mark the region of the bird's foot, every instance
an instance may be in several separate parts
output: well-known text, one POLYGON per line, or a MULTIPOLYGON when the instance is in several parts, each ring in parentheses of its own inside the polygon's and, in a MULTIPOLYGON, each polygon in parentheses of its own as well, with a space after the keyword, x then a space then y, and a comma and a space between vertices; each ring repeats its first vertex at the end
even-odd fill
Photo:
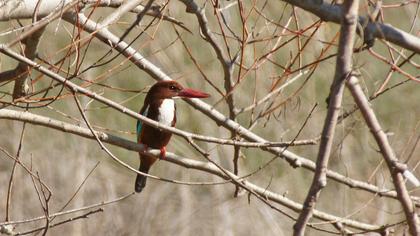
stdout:
POLYGON ((161 149, 160 147, 160 159, 165 159, 166 153, 166 147, 162 147, 161 149))

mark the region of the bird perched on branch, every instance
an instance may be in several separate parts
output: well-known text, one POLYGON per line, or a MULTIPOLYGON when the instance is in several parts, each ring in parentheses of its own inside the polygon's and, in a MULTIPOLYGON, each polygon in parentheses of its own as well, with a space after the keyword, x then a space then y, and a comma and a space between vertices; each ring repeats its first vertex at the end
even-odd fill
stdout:
MULTIPOLYGON (((174 81, 161 81, 153 85, 147 94, 143 106, 140 111, 140 114, 168 126, 175 127, 176 119, 176 107, 173 98, 205 98, 210 96, 209 94, 199 91, 187 88, 183 88, 180 84, 174 81)), ((138 120, 137 123, 137 141, 147 147, 147 148, 160 149, 160 157, 164 159, 166 151, 166 147, 171 137, 172 133, 152 127, 138 120)), ((154 157, 143 155, 139 152, 140 160, 139 172, 147 173, 157 159, 154 157)), ((141 192, 145 186, 147 177, 139 174, 138 173, 135 184, 135 192, 141 192)))

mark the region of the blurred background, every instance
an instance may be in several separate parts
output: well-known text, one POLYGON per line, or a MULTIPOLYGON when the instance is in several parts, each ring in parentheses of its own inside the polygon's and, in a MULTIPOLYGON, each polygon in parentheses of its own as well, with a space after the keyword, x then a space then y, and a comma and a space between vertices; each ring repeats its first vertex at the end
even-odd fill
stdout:
MULTIPOLYGON (((236 1, 196 2, 200 6, 204 6, 210 28, 222 49, 232 57, 239 56, 233 74, 234 88, 231 92, 237 109, 251 105, 301 72, 310 71, 285 87, 282 91, 254 109, 238 114, 236 121, 269 141, 290 141, 295 138, 316 103, 316 107, 296 140, 315 139, 320 135, 326 113, 326 100, 334 76, 339 24, 320 22, 318 17, 280 1, 262 1, 236 1), (245 30, 247 44, 242 44, 245 30)), ((103 212, 49 229, 48 235, 291 235, 293 221, 245 192, 234 198, 235 186, 229 183, 213 185, 181 185, 150 179, 143 192, 103 207, 103 212)), ((134 191, 135 174, 111 160, 95 141, 43 127, 26 124, 19 159, 34 171, 53 192, 48 206, 50 213, 60 211, 82 184, 80 190, 64 210, 68 210, 115 199, 134 191)), ((202 90, 213 95, 205 101, 228 117, 229 111, 226 101, 223 70, 210 44, 201 37, 196 17, 185 12, 185 6, 179 1, 155 1, 155 5, 160 6, 163 14, 183 23, 190 32, 171 22, 147 16, 128 35, 125 40, 164 72, 183 85, 202 90), (210 85, 203 75, 214 85, 210 85)), ((60 72, 56 66, 51 69, 65 76, 77 72, 74 82, 136 111, 140 109, 147 91, 156 81, 117 52, 82 30, 63 20, 55 20, 49 24, 39 44, 37 60, 45 65, 64 59, 60 72), (67 54, 71 46, 78 47, 78 39, 92 40, 79 51, 84 60, 67 54), (90 67, 106 54, 103 65, 90 67)), ((367 96, 373 96, 383 89, 392 88, 370 102, 382 126, 388 132, 392 146, 398 157, 418 177, 419 149, 420 99, 419 84, 391 70, 389 66, 366 49, 354 54, 354 64, 367 96)), ((388 189, 394 189, 389 173, 376 144, 359 112, 354 112, 338 125, 329 167, 343 175, 388 189)), ((330 180, 315 208, 332 214, 372 224, 393 224, 405 218, 398 201, 351 188, 330 180)), ((247 179, 252 182, 302 204, 312 180, 312 172, 299 168, 295 169, 279 158, 247 179)), ((135 128, 136 120, 86 97, 79 96, 90 122, 97 129, 135 141, 135 128)), ((30 219, 44 214, 31 177, 18 165, 15 172, 9 220, 30 219)), ((183 101, 177 100, 177 128, 194 133, 229 139, 232 133, 183 101)), ((60 86, 49 91, 47 98, 59 97, 51 104, 30 110, 30 112, 86 127, 70 92, 60 86)), ((382 7, 380 20, 406 31, 418 36, 420 27, 416 14, 418 3, 412 2, 387 1, 382 7)), ((194 182, 223 182, 220 178, 204 172, 188 169, 160 160, 149 173, 165 178, 194 182)), ((240 148, 239 176, 251 173, 273 158, 272 154, 255 148, 240 148)), ((0 146, 16 157, 23 127, 22 122, 2 120, 0 124, 0 146)), ((14 161, 0 151, 0 219, 4 222, 8 186, 14 161)), ((233 170, 233 147, 201 142, 200 146, 209 152, 212 159, 228 170, 233 170)), ((401 63, 411 52, 377 39, 372 51, 396 63, 401 63)), ((183 139, 174 135, 167 150, 188 158, 207 161, 183 139)), ((123 161, 137 169, 139 161, 137 153, 108 145, 111 151, 123 161)), ((115 35, 122 35, 137 17, 130 12, 109 28, 115 35)), ((51 79, 32 69, 30 91, 38 91, 50 85, 51 79)), ((306 145, 287 148, 293 152, 315 162, 319 145, 306 145)), ((400 67, 414 77, 419 78, 420 55, 415 55, 400 67)), ((99 22, 116 9, 100 7, 85 9, 85 15, 92 13, 91 19, 99 22)), ((0 88, 2 104, 9 104, 12 100, 13 83, 3 83, 0 88)), ((30 20, 0 22, 0 32, 7 32, 21 24, 29 24, 30 20)), ((17 62, 2 54, 0 58, 0 71, 13 69, 17 62)), ((16 232, 22 232, 45 225, 45 220, 17 225, 16 232)), ((349 93, 345 91, 342 114, 352 110, 355 104, 349 93)), ((361 1, 359 14, 366 16, 373 10, 371 1, 361 1)), ((42 94, 31 97, 34 105, 46 104, 49 100, 41 101, 42 94)), ((1 43, 6 43, 17 36, 13 33, 0 36, 1 43)), ((308 228, 307 235, 325 235, 325 232, 308 228)), ((407 184, 413 196, 419 196, 419 190, 407 184)), ((404 232, 406 225, 395 226, 396 234, 404 232)), ((355 48, 363 47, 363 41, 358 37, 355 48)), ((318 227, 333 230, 331 225, 323 223, 318 227)), ((58 222, 74 215, 65 215, 53 221, 58 222)), ((8 109, 25 110, 12 105, 7 105, 8 109)), ((280 206, 284 211, 296 216, 291 210, 280 206)))

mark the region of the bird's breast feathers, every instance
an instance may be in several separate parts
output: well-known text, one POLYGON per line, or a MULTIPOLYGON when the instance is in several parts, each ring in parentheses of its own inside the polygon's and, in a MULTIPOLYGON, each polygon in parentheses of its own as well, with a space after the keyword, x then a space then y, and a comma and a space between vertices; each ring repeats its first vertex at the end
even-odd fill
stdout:
POLYGON ((175 113, 175 104, 173 99, 164 99, 161 104, 159 108, 158 122, 168 126, 171 126, 174 119, 175 113))
MULTIPOLYGON (((152 114, 156 114, 156 112, 151 111, 152 115, 151 117, 149 113, 151 109, 149 104, 148 104, 143 108, 141 112, 142 115, 152 119, 158 121, 158 122, 168 126, 172 126, 175 116, 175 104, 173 99, 164 99, 157 110, 157 117, 152 114)), ((136 129, 138 138, 142 136, 141 135, 143 127, 143 123, 139 120, 138 119, 136 129)))

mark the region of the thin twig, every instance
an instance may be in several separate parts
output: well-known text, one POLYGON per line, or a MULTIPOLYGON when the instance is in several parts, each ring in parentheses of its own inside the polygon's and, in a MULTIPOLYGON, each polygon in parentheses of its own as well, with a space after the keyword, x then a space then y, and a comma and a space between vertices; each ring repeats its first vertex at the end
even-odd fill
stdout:
POLYGON ((365 120, 380 149, 382 155, 386 162, 392 178, 397 194, 398 199, 402 205, 408 224, 411 235, 420 235, 420 223, 416 211, 405 184, 404 177, 405 176, 409 178, 415 178, 407 169, 406 165, 399 162, 389 142, 386 134, 381 127, 378 120, 365 95, 356 77, 355 76, 351 76, 347 83, 347 85, 365 120))
MULTIPOLYGON (((169 152, 167 152, 164 160, 187 168, 191 168, 203 171, 220 176, 224 179, 229 179, 233 178, 245 185, 246 187, 271 200, 295 211, 301 211, 302 206, 280 194, 277 194, 266 189, 253 184, 236 176, 231 173, 227 176, 224 174, 225 170, 222 172, 219 168, 208 162, 203 162, 185 158, 169 152)), ((34 121, 54 129, 71 132, 72 133, 86 138, 95 139, 92 133, 89 129, 78 126, 56 121, 50 118, 46 118, 38 115, 31 114, 27 112, 23 114, 22 112, 8 111, 15 114, 12 119, 15 120, 28 119, 27 122, 34 121)), ((156 157, 160 155, 160 150, 151 149, 145 150, 143 145, 115 136, 104 133, 97 132, 97 136, 104 142, 114 145, 136 152, 142 152, 147 155, 156 156, 156 157)), ((337 217, 320 211, 314 210, 314 216, 325 221, 334 222, 342 222, 343 224, 363 230, 376 231, 382 229, 378 226, 372 225, 356 221, 337 217)), ((0 226, 3 225, 27 222, 29 221, 20 221, 18 222, 6 222, 0 223, 0 226)), ((4 117, 4 109, 0 111, 0 117, 4 117)), ((53 213, 50 217, 55 216, 53 213)))
POLYGON ((104 208, 99 208, 99 209, 91 211, 88 212, 79 216, 73 217, 70 218, 56 223, 34 229, 23 232, 18 233, 15 235, 25 235, 37 232, 43 230, 45 230, 45 232, 47 232, 46 230, 51 228, 80 219, 86 219, 90 215, 105 211, 102 209, 104 208))
POLYGON ((317 163, 315 172, 312 183, 309 190, 303 205, 303 209, 293 227, 294 231, 293 236, 304 236, 306 226, 312 216, 313 211, 318 200, 321 190, 327 185, 327 171, 333 140, 342 100, 345 82, 352 70, 352 59, 353 47, 355 38, 358 14, 359 0, 349 0, 344 2, 344 12, 341 26, 338 52, 339 56, 337 58, 335 76, 330 91, 328 107, 328 111, 326 116, 322 133, 320 145, 317 158, 317 163))
MULTIPOLYGON (((128 198, 134 195, 134 191, 133 193, 126 194, 113 200, 105 201, 82 207, 69 210, 55 213, 49 215, 49 217, 53 217, 62 216, 64 215, 76 213, 76 212, 88 210, 93 208, 102 207, 110 204, 119 202, 128 198)), ((0 226, 7 225, 13 225, 27 223, 41 220, 45 219, 45 215, 37 217, 36 217, 29 219, 13 221, 5 222, 0 222, 0 226)))
POLYGON ((23 144, 23 140, 25 132, 26 122, 23 122, 22 129, 20 136, 20 138, 17 152, 10 176, 8 187, 7 196, 6 200, 5 221, 8 221, 10 216, 9 215, 10 207, 12 199, 13 181, 16 168, 17 164, 20 162, 19 160, 23 144))
MULTIPOLYGON (((98 101, 116 109, 123 113, 140 120, 154 127, 176 134, 180 134, 184 132, 189 135, 190 133, 176 129, 176 128, 165 126, 153 120, 147 118, 129 109, 90 91, 80 87, 69 81, 57 74, 26 58, 14 52, 5 46, 0 44, 0 51, 18 60, 23 61, 41 72, 71 88, 75 91, 82 93, 98 101)), ((230 129, 237 130, 239 134, 249 140, 264 143, 267 141, 253 133, 239 124, 229 119, 209 105, 198 99, 184 99, 189 103, 210 117, 217 122, 230 129)), ((381 189, 374 185, 347 177, 331 170, 327 170, 327 176, 339 182, 355 188, 362 189, 369 192, 383 196, 396 197, 396 192, 386 189, 381 189)), ((266 150, 276 155, 280 155, 284 158, 294 167, 303 167, 312 171, 315 169, 315 165, 312 161, 297 155, 283 148, 273 147, 264 147, 263 150, 266 150)), ((148 69, 160 74, 165 78, 169 78, 161 70, 155 71, 156 67, 148 61, 147 64, 148 69)), ((147 60, 139 55, 134 59, 138 63, 145 63, 147 60)), ((134 49, 126 49, 126 53, 133 53, 137 54, 134 49)), ((199 139, 197 135, 191 135, 191 138, 195 138, 199 139)), ((118 40, 118 38, 111 38, 114 40, 118 40)), ((211 139, 205 139, 205 141, 209 141, 211 139)), ((134 58, 136 56, 132 56, 130 59, 134 58)))

